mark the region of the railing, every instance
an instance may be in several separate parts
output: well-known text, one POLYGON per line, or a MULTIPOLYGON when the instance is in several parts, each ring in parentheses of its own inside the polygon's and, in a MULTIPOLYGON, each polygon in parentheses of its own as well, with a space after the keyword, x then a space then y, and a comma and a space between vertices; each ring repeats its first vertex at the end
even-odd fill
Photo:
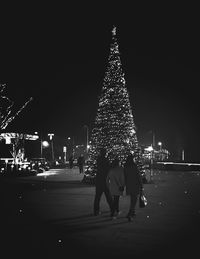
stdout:
POLYGON ((186 163, 182 162, 157 162, 154 164, 154 168, 164 170, 178 170, 195 171, 200 171, 200 163, 194 163, 184 162, 186 163))

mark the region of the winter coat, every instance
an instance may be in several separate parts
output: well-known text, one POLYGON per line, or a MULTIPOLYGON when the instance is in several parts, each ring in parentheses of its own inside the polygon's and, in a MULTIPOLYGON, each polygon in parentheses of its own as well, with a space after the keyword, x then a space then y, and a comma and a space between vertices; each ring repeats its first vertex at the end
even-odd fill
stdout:
POLYGON ((102 187, 106 187, 106 180, 108 173, 108 172, 110 168, 110 164, 108 158, 106 157, 99 156, 97 159, 97 165, 96 182, 96 186, 102 187))
POLYGON ((142 187, 142 181, 140 173, 138 170, 136 165, 135 164, 131 165, 126 165, 125 163, 124 169, 125 181, 126 189, 126 193, 127 195, 131 195, 132 194, 137 195, 139 194, 142 187))
POLYGON ((85 162, 84 157, 80 156, 81 157, 78 157, 77 163, 79 167, 82 167, 83 166, 85 162))
POLYGON ((119 195, 119 196, 123 195, 123 190, 120 190, 120 187, 125 187, 124 169, 122 167, 118 166, 117 167, 111 168, 108 173, 107 180, 107 184, 109 188, 111 195, 119 195))

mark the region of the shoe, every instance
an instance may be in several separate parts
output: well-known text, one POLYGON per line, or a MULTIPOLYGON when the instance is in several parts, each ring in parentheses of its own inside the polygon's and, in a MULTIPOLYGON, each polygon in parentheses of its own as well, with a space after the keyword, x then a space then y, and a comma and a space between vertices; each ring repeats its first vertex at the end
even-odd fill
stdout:
POLYGON ((127 217, 129 222, 133 221, 133 216, 129 216, 127 217))
POLYGON ((136 216, 136 213, 134 212, 130 213, 129 212, 126 216, 126 218, 131 217, 129 216, 133 217, 136 216))
POLYGON ((94 211, 94 216, 102 215, 101 214, 101 212, 99 211, 95 212, 94 211))
POLYGON ((133 219, 136 215, 136 213, 132 213, 131 215, 129 214, 125 217, 129 220, 127 221, 133 221, 133 219))
POLYGON ((122 214, 122 211, 118 211, 117 214, 118 216, 122 214))

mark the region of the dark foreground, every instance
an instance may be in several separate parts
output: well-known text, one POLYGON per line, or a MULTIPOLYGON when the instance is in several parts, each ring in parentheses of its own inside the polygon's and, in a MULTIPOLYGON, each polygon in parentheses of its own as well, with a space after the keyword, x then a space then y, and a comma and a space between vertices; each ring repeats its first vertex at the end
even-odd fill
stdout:
POLYGON ((5 258, 12 258, 16 256, 30 258, 81 258, 145 258, 149 257, 160 258, 176 258, 183 255, 190 258, 199 252, 200 210, 200 172, 154 171, 153 182, 144 185, 145 191, 148 201, 148 207, 141 209, 137 206, 137 214, 133 222, 129 223, 125 217, 128 210, 129 201, 127 196, 121 197, 120 202, 122 213, 117 220, 110 220, 108 208, 103 195, 101 203, 102 215, 95 217, 92 214, 95 187, 81 183, 82 175, 78 174, 78 170, 61 169, 49 176, 34 176, 15 179, 1 179, 0 189, 1 199, 1 253, 6 252, 5 258))

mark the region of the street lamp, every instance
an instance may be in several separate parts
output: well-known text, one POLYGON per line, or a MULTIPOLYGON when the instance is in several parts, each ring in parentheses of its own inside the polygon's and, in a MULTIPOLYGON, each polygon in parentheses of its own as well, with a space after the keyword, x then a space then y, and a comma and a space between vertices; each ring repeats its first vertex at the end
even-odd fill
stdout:
POLYGON ((84 125, 84 127, 86 130, 86 155, 88 153, 89 145, 88 141, 89 137, 88 138, 89 134, 89 129, 87 125, 84 125))
POLYGON ((42 141, 41 139, 41 158, 43 158, 43 146, 45 148, 49 146, 49 143, 46 141, 42 141))
POLYGON ((52 157, 52 161, 54 161, 54 153, 53 142, 53 138, 54 134, 53 133, 49 133, 48 135, 51 141, 52 157))
POLYGON ((44 147, 48 147, 49 145, 50 144, 46 141, 42 141, 42 146, 44 147))
POLYGON ((63 146, 64 160, 65 165, 66 163, 66 161, 67 157, 66 159, 67 147, 65 146, 63 146))
POLYGON ((53 133, 50 133, 48 135, 50 138, 51 141, 54 135, 53 133))
POLYGON ((159 159, 162 160, 162 153, 161 155, 162 147, 162 142, 158 142, 159 148, 160 146, 159 153, 159 159))
POLYGON ((158 142, 158 144, 160 147, 160 152, 162 149, 162 142, 158 142))
POLYGON ((72 142, 71 140, 71 137, 69 137, 67 138, 69 142, 70 144, 70 147, 69 145, 70 149, 69 154, 71 153, 74 158, 74 152, 75 154, 74 147, 75 143, 74 142, 74 136, 72 136, 72 142), (71 144, 70 142, 71 141, 71 144))
POLYGON ((68 137, 67 140, 67 149, 66 160, 68 160, 70 156, 71 149, 70 144, 71 137, 68 137))
POLYGON ((147 148, 145 149, 150 152, 150 165, 149 178, 150 176, 149 182, 152 182, 153 173, 152 169, 153 163, 153 153, 154 149, 153 149, 152 145, 147 148))

